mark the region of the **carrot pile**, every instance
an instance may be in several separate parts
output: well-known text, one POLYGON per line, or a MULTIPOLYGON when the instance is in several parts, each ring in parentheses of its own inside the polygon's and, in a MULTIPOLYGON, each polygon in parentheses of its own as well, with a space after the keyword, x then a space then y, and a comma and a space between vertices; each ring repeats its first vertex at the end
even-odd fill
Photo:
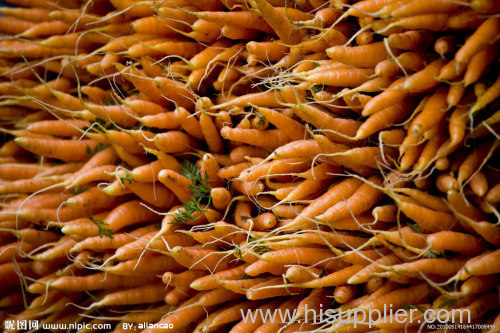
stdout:
POLYGON ((145 328, 143 332, 177 331, 196 332, 405 332, 431 331, 422 320, 398 322, 388 313, 371 325, 314 319, 308 311, 383 310, 385 305, 408 312, 415 308, 440 310, 432 321, 448 317, 448 323, 462 323, 455 309, 470 310, 471 323, 500 325, 498 287, 500 279, 500 173, 498 166, 500 139, 500 72, 500 2, 492 0, 366 0, 362 1, 288 0, 168 0, 162 1, 6 0, 15 7, 0 7, 0 118, 3 141, 0 151, 0 321, 37 319, 42 323, 112 323, 113 332, 129 331, 123 323, 171 324, 172 329, 145 328), (290 322, 244 322, 242 312, 261 309, 297 311, 290 322))

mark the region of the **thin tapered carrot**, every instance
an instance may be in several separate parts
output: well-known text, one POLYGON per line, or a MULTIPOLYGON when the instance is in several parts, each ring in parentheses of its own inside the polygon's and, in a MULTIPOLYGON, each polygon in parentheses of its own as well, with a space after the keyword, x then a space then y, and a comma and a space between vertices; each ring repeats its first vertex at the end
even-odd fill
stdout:
MULTIPOLYGON (((251 287, 246 291, 246 297, 251 300, 267 299, 269 298, 281 296, 286 296, 305 292, 305 289, 301 288, 284 286, 282 277, 275 277, 277 278, 266 279, 267 281, 262 282, 251 287), (274 287, 269 289, 265 287, 274 287)), ((271 307, 278 306, 272 301, 267 304, 271 307)))
POLYGON ((282 146, 289 141, 289 140, 285 133, 279 130, 266 130, 248 129, 244 129, 224 127, 220 131, 222 138, 233 141, 246 143, 254 145, 258 147, 269 148, 276 148, 282 146))
POLYGON ((178 131, 169 131, 165 133, 161 133, 156 135, 154 141, 158 149, 166 153, 179 153, 186 152, 199 147, 199 143, 195 140, 186 134, 182 132, 178 131))
POLYGON ((253 310, 259 306, 262 302, 246 301, 235 301, 220 309, 213 313, 203 322, 198 325, 199 331, 203 332, 204 330, 209 331, 222 327, 228 324, 236 321, 240 321, 244 312, 253 310), (204 326, 203 328, 200 326, 204 326))
POLYGON ((364 267, 360 270, 352 275, 347 281, 347 283, 352 284, 358 284, 367 282, 370 278, 372 273, 381 272, 385 270, 380 266, 391 266, 397 264, 401 262, 399 258, 395 254, 391 254, 379 259, 374 262, 364 267))
POLYGON ((26 38, 34 38, 52 35, 52 34, 57 35, 66 33, 71 26, 61 21, 57 21, 52 21, 42 22, 38 23, 26 30, 19 35, 26 38))
POLYGON ((180 264, 187 268, 214 271, 222 271, 230 268, 230 259, 227 254, 207 249, 199 249, 191 247, 183 247, 177 246, 170 251, 170 255, 180 264))
POLYGON ((153 220, 157 218, 156 214, 141 204, 139 200, 133 200, 120 205, 119 205, 112 210, 106 217, 103 222, 107 225, 104 226, 109 230, 116 231, 127 226, 153 220))
POLYGON ((130 277, 124 280, 121 276, 110 274, 100 273, 84 276, 67 276, 61 277, 49 283, 50 288, 52 288, 64 291, 79 291, 102 290, 114 288, 123 288, 139 286, 154 280, 153 276, 141 277, 130 277))
POLYGON ((274 125, 279 129, 285 132, 286 135, 292 140, 302 140, 306 138, 306 134, 304 126, 296 121, 285 115, 277 111, 267 108, 256 107, 257 111, 262 114, 265 118, 267 120, 274 125))
POLYGON ((224 147, 221 135, 215 125, 211 117, 207 114, 202 112, 200 116, 200 124, 203 135, 208 146, 209 151, 213 153, 221 153, 224 147))
POLYGON ((13 180, 28 179, 32 178, 38 174, 40 170, 40 166, 36 164, 19 164, 4 164, 0 165, 0 178, 4 180, 13 180))
POLYGON ((446 63, 447 61, 443 59, 439 59, 434 61, 428 65, 422 70, 412 75, 404 80, 403 89, 407 91, 414 92, 421 92, 434 87, 438 85, 439 83, 436 78, 437 78, 441 69, 446 63))
POLYGON ((51 10, 44 8, 34 8, 12 7, 3 7, 0 9, 0 13, 5 16, 18 18, 21 19, 33 22, 47 21, 51 12, 51 10))
POLYGON ((493 251, 489 251, 473 258, 468 260, 463 267, 460 275, 460 279, 463 280, 471 276, 475 276, 496 274, 500 272, 500 267, 498 258, 500 255, 500 250, 493 251))
POLYGON ((464 74, 464 84, 466 87, 476 82, 481 76, 485 75, 487 70, 489 66, 494 60, 498 56, 499 50, 497 47, 491 46, 487 46, 482 50, 476 53, 471 59, 464 74))
POLYGON ((10 182, 7 182, 0 184, 0 193, 4 194, 7 193, 32 193, 40 190, 49 188, 49 186, 51 190, 56 190, 55 188, 59 186, 64 181, 64 177, 60 176, 53 176, 44 178, 38 179, 39 178, 28 179, 23 179, 10 182))
POLYGON ((261 14, 264 19, 279 37, 282 40, 287 44, 291 45, 296 44, 302 41, 305 35, 304 31, 300 30, 293 26, 293 25, 287 17, 285 13, 275 8, 270 4, 264 1, 260 0, 253 0, 249 2, 253 8, 261 14))
POLYGON ((99 144, 95 141, 91 140, 67 140, 45 139, 39 139, 23 137, 15 138, 16 143, 25 149, 39 155, 69 161, 85 161, 89 156, 89 152, 93 153, 99 144))
POLYGON ((262 260, 279 264, 292 264, 311 265, 315 265, 330 269, 331 270, 343 267, 345 267, 345 263, 342 263, 338 258, 332 258, 332 252, 328 249, 314 248, 300 247, 298 248, 286 248, 275 251, 267 252, 261 256, 262 260))
POLYGON ((486 291, 493 289, 496 285, 496 279, 499 277, 495 275, 486 275, 482 276, 474 276, 466 280, 461 286, 460 291, 466 294, 474 295, 480 294, 486 291))
POLYGON ((432 33, 416 30, 412 30, 405 32, 401 33, 391 34, 388 38, 388 43, 390 47, 406 50, 418 51, 427 47, 432 43, 432 33))
POLYGON ((462 257, 457 257, 455 258, 444 258, 426 259, 422 259, 409 263, 405 263, 394 265, 391 268, 394 272, 408 276, 413 277, 417 277, 421 274, 432 274, 446 276, 451 276, 462 268, 466 260, 462 257))
POLYGON ((169 208, 178 203, 177 199, 173 192, 161 184, 157 182, 149 183, 140 183, 134 182, 125 185, 130 191, 135 194, 144 201, 157 207, 164 208, 169 208))
POLYGON ((186 177, 172 170, 164 169, 158 175, 158 180, 162 183, 174 193, 179 199, 182 202, 188 201, 192 193, 191 189, 188 187, 193 186, 191 181, 186 177))
POLYGON ((486 201, 492 204, 498 204, 496 203, 500 202, 500 183, 499 183, 489 189, 485 197, 486 201))
POLYGON ((488 189, 488 182, 485 174, 481 171, 479 171, 471 176, 469 183, 469 185, 474 194, 475 194, 480 197, 482 197, 487 193, 488 189))
POLYGON ((457 252, 466 255, 470 256, 475 255, 485 250, 485 243, 480 239, 475 236, 457 232, 449 231, 442 231, 427 236, 427 241, 429 245, 431 250, 436 251, 440 251, 447 250, 457 252))
POLYGON ((473 115, 480 110, 484 108, 500 96, 500 77, 498 77, 494 83, 481 95, 473 106, 470 110, 470 115, 473 115))
POLYGON ((153 115, 148 115, 141 118, 138 120, 145 126, 155 128, 173 130, 178 130, 181 126, 178 121, 176 117, 174 112, 164 112, 166 113, 161 113, 153 115))
POLYGON ((114 305, 127 305, 146 304, 155 303, 163 300, 166 289, 163 284, 156 282, 133 288, 106 294, 102 299, 91 304, 90 308, 114 305))
POLYGON ((140 257, 146 247, 152 250, 168 251, 168 247, 183 246, 191 246, 196 242, 189 236, 181 233, 163 234, 152 241, 153 237, 159 232, 155 231, 142 236, 138 239, 122 246, 116 250, 115 255, 118 260, 128 260, 140 257))
POLYGON ((25 241, 15 241, 15 242, 4 244, 0 247, 0 264, 3 264, 13 260, 19 261, 22 260, 21 254, 29 253, 36 248, 35 245, 29 243, 25 241))
POLYGON ((443 86, 438 88, 434 94, 428 99, 424 106, 422 110, 412 121, 408 129, 409 133, 414 136, 418 137, 438 123, 446 115, 447 105, 447 101, 446 101, 448 90, 446 87, 443 86))
POLYGON ((335 46, 327 49, 326 52, 331 59, 359 68, 371 68, 381 61, 387 58, 387 51, 383 42, 377 42, 375 43, 352 47, 347 47, 335 46))
POLYGON ((431 209, 447 213, 451 212, 445 201, 441 198, 431 195, 426 192, 415 189, 403 188, 396 191, 403 193, 407 195, 421 204, 431 209))
MULTIPOLYGON (((288 311, 293 312, 297 307, 299 303, 300 299, 300 295, 294 296, 289 298, 280 305, 277 309, 277 311, 284 311, 282 312, 288 311)), ((282 327, 284 323, 278 322, 265 322, 253 331, 256 333, 270 333, 274 332, 282 327)))
POLYGON ((242 171, 238 178, 247 182, 257 180, 263 177, 283 174, 300 172, 304 171, 308 169, 310 165, 310 161, 306 159, 302 158, 289 158, 291 159, 276 160, 258 165, 242 171))
POLYGON ((354 88, 370 80, 370 76, 374 74, 373 69, 336 69, 338 70, 327 71, 323 71, 309 75, 306 78, 307 81, 312 83, 336 87, 349 87, 354 88))
POLYGON ((447 1, 439 0, 435 0, 427 3, 419 3, 414 1, 410 1, 405 3, 391 12, 391 16, 395 18, 411 16, 424 14, 435 13, 442 13, 451 12, 461 7, 461 5, 457 3, 451 3, 447 1))
POLYGON ((360 122, 349 119, 337 118, 332 116, 328 113, 314 106, 307 104, 300 104, 292 108, 297 115, 305 121, 313 125, 317 128, 322 130, 322 133, 333 141, 342 142, 347 142, 350 141, 346 139, 341 135, 354 136, 358 130, 361 124, 360 122))
POLYGON ((484 141, 477 146, 473 153, 469 154, 460 167, 458 171, 457 181, 461 185, 465 181, 469 179, 473 173, 477 171, 480 166, 488 159, 498 146, 497 142, 493 143, 493 145, 489 142, 484 141))
POLYGON ((302 211, 300 215, 295 218, 292 223, 287 225, 287 228, 303 228, 307 226, 314 226, 315 223, 310 220, 329 207, 339 201, 351 195, 363 184, 358 178, 350 178, 331 187, 327 192, 317 199, 302 211))
POLYGON ((360 265, 353 265, 348 267, 340 269, 333 273, 327 275, 323 277, 306 282, 295 284, 292 285, 305 288, 322 288, 330 286, 336 286, 340 285, 345 284, 350 277, 360 271, 364 266, 360 265))
POLYGON ((144 235, 153 230, 154 230, 154 226, 144 226, 146 227, 139 228, 129 233, 121 233, 113 235, 113 238, 108 237, 104 238, 99 236, 88 237, 74 245, 70 250, 70 252, 80 252, 84 250, 90 249, 94 251, 100 251, 110 249, 116 249, 126 244, 135 240, 135 237, 140 237, 144 235))
POLYGON ((412 103, 408 100, 404 100, 396 104, 389 106, 377 111, 369 116, 360 126, 357 131, 353 139, 363 139, 381 130, 386 129, 390 125, 398 122, 406 118, 411 111, 411 107, 412 103))
POLYGON ((284 273, 286 269, 283 265, 265 261, 263 260, 258 260, 255 262, 250 264, 245 270, 245 274, 246 274, 250 276, 257 276, 261 274, 268 273, 279 276, 284 273))
POLYGON ((118 202, 117 198, 111 197, 105 193, 101 191, 97 187, 93 187, 68 199, 64 203, 65 207, 70 207, 76 209, 101 208, 108 208, 117 202, 118 202))
POLYGON ((320 215, 314 217, 320 221, 329 222, 333 222, 352 215, 355 216, 366 211, 382 198, 383 195, 381 191, 370 185, 371 182, 377 185, 381 185, 381 179, 375 176, 368 178, 369 183, 365 183, 358 188, 348 199, 344 199, 337 203, 320 215))
POLYGON ((450 214, 433 210, 420 205, 402 201, 399 199, 396 203, 403 213, 417 223, 423 231, 431 231, 436 232, 440 231, 449 230, 455 225, 456 221, 455 217, 450 214))
POLYGON ((369 101, 364 107, 362 112, 362 116, 369 116, 377 111, 393 105, 402 101, 409 94, 402 89, 405 82, 405 78, 400 78, 395 81, 383 92, 379 94, 369 101))
POLYGON ((463 46, 456 53, 454 58, 457 62, 462 63, 469 63, 473 56, 494 40, 500 31, 500 19, 496 18, 489 18, 482 23, 472 35, 468 38, 463 46))
POLYGON ((257 59, 263 61, 275 61, 279 60, 289 52, 289 48, 280 41, 270 42, 259 42, 251 41, 246 44, 246 50, 257 59))
POLYGON ((217 288, 219 285, 217 281, 220 280, 235 280, 239 279, 244 275, 245 271, 249 264, 244 264, 231 269, 218 272, 212 275, 208 275, 203 277, 198 278, 191 283, 190 287, 197 290, 209 290, 217 288))
POLYGON ((423 282, 414 285, 407 288, 402 288, 385 294, 381 296, 376 299, 372 299, 366 302, 359 306, 359 308, 364 310, 375 309, 383 309, 384 304, 392 304, 393 309, 399 308, 405 304, 419 304, 420 301, 426 300, 430 292, 429 285, 423 282))
POLYGON ((23 33, 31 28, 37 24, 20 18, 12 17, 1 17, 0 22, 0 30, 3 32, 14 35, 23 33))

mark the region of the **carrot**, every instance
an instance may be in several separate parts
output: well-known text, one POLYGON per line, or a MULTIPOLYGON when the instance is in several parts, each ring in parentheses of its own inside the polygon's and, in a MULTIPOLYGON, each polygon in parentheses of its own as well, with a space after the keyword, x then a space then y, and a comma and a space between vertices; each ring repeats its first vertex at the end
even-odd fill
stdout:
POLYGON ((267 130, 247 129, 243 129, 224 127, 220 133, 223 138, 228 140, 250 144, 254 145, 258 147, 269 148, 276 148, 282 146, 288 142, 288 138, 285 133, 279 130, 267 130))
POLYGON ((500 184, 496 184, 496 185, 491 188, 490 188, 485 197, 486 201, 492 204, 498 204, 496 203, 500 202, 500 184))
POLYGON ((494 83, 479 97, 477 101, 470 110, 470 115, 474 114, 478 111, 484 108, 500 96, 500 77, 498 77, 494 83))
POLYGON ((479 144, 473 153, 469 154, 460 167, 458 173, 457 180, 460 186, 464 181, 469 179, 485 162, 491 155, 498 146, 496 142, 491 145, 488 141, 488 144, 486 141, 479 144))
POLYGON ((354 88, 370 80, 370 76, 374 73, 372 69, 361 69, 340 69, 329 71, 321 71, 307 76, 306 79, 309 82, 317 84, 338 87, 349 87, 354 88))
POLYGON ((265 261, 261 260, 254 261, 256 262, 250 264, 245 270, 245 274, 249 275, 250 276, 257 276, 261 274, 268 273, 279 276, 283 274, 286 270, 286 269, 283 265, 265 261))
POLYGON ((412 121, 408 129, 409 133, 414 136, 419 137, 426 131, 438 124, 441 119, 446 115, 447 105, 446 99, 448 91, 447 87, 439 87, 435 93, 428 99, 424 106, 422 110, 412 121))
POLYGON ((230 268, 229 259, 227 255, 223 253, 212 250, 204 249, 199 249, 191 247, 186 247, 176 246, 170 252, 170 254, 178 263, 187 268, 214 271, 223 271, 230 268))
POLYGON ((261 14, 264 19, 284 43, 291 45, 296 44, 303 40, 305 34, 303 30, 299 30, 294 27, 287 17, 285 12, 283 12, 275 8, 267 2, 260 0, 253 0, 249 2, 253 8, 261 14))
MULTIPOLYGON (((254 300, 266 299, 274 297, 283 296, 287 296, 293 294, 304 293, 306 289, 298 288, 294 287, 282 286, 283 281, 283 277, 275 277, 277 278, 266 279, 267 281, 262 282, 258 284, 252 286, 246 291, 246 295, 247 299, 254 300), (272 288, 265 288, 270 287, 272 288)), ((266 304, 271 308, 277 306, 276 301, 272 301, 266 304)))
POLYGON ((359 306, 359 308, 364 310, 375 309, 382 310, 385 304, 391 304, 393 309, 399 308, 405 304, 420 304, 420 301, 426 300, 430 292, 428 284, 422 282, 414 285, 407 288, 402 288, 385 294, 381 296, 376 299, 372 299, 366 302, 359 306))
POLYGON ((433 34, 425 31, 412 30, 405 32, 401 33, 391 34, 387 39, 389 46, 395 48, 405 50, 418 51, 424 49, 428 47, 432 41, 433 34))
POLYGON ((408 96, 408 92, 402 91, 403 86, 406 82, 404 78, 402 78, 395 81, 383 92, 376 96, 367 103, 363 109, 362 114, 364 116, 369 116, 377 111, 393 105, 401 101, 408 96))
POLYGON ((477 53, 494 40, 500 31, 500 20, 497 18, 489 18, 482 23, 476 30, 466 41, 464 45, 459 49, 455 55, 454 59, 459 63, 463 63, 468 64, 476 53, 477 53))
POLYGON ((309 268, 301 266, 290 266, 286 271, 285 278, 286 276, 287 280, 293 283, 300 283, 309 281, 314 279, 320 276, 321 272, 322 271, 317 268, 313 267, 309 268))
POLYGON ((497 47, 491 46, 487 46, 482 50, 476 53, 471 59, 464 74, 464 86, 466 87, 476 82, 481 77, 486 74, 488 67, 494 60, 498 56, 499 50, 497 47))
POLYGON ((91 308, 98 307, 114 305, 127 305, 146 304, 155 303, 161 301, 164 297, 165 292, 165 287, 163 284, 156 282, 133 288, 106 294, 101 300, 95 302, 90 305, 91 308))
POLYGON ((34 22, 47 21, 52 10, 45 8, 33 8, 11 7, 3 7, 0 9, 0 13, 5 16, 13 17, 34 22))
POLYGON ((300 247, 298 248, 286 248, 275 251, 267 252, 261 255, 262 260, 278 264, 283 264, 285 265, 290 264, 313 265, 321 266, 330 270, 346 266, 340 260, 332 257, 332 252, 328 249, 314 248, 300 247))
POLYGON ((106 228, 112 231, 116 231, 127 226, 153 220, 155 220, 158 215, 142 205, 141 205, 140 201, 133 200, 120 205, 119 205, 112 210, 106 217, 103 222, 106 228))
POLYGON ((358 188, 348 199, 342 198, 344 200, 338 202, 320 215, 318 215, 314 218, 327 223, 332 222, 351 216, 356 216, 366 211, 382 198, 382 192, 379 190, 371 186, 370 183, 377 185, 381 185, 381 179, 374 176, 368 179, 368 183, 365 183, 358 188))
POLYGON ((365 120, 358 129, 353 139, 363 139, 381 130, 385 129, 392 124, 396 123, 406 118, 411 111, 411 106, 412 104, 410 100, 404 100, 396 104, 389 106, 377 111, 369 116, 369 118, 365 120))
POLYGON ((208 146, 210 152, 217 153, 221 153, 223 150, 223 144, 221 136, 213 121, 210 116, 203 112, 200 116, 200 124, 203 135, 208 146))
POLYGON ((305 228, 313 225, 311 219, 318 215, 321 212, 354 193, 363 183, 357 178, 349 178, 331 187, 327 192, 317 199, 302 211, 300 215, 295 218, 292 223, 287 225, 287 228, 305 228))
MULTIPOLYGON (((495 293, 487 293, 482 295, 476 300, 467 306, 461 309, 466 310, 469 315, 468 317, 473 320, 482 316, 486 313, 491 309, 498 306, 498 297, 496 297, 495 293)), ((455 322, 465 322, 462 317, 457 314, 445 309, 445 313, 441 313, 436 316, 441 320, 446 316, 455 322)))
POLYGON ((470 295, 476 295, 488 291, 492 289, 496 286, 496 280, 498 277, 494 275, 486 275, 482 276, 473 276, 468 279, 461 285, 460 290, 462 293, 470 295))
POLYGON ((439 59, 432 62, 428 65, 422 70, 416 73, 409 77, 404 80, 403 89, 407 91, 414 92, 421 92, 434 87, 440 83, 436 79, 440 73, 440 71, 446 63, 447 61, 443 59, 439 59))
POLYGON ((334 293, 333 298, 334 296, 335 301, 341 304, 344 304, 348 302, 353 299, 356 295, 357 291, 356 287, 351 285, 341 285, 336 287, 334 293))
POLYGON ((98 147, 98 142, 91 140, 67 140, 45 139, 41 139, 21 137, 15 139, 16 143, 25 149, 32 152, 43 156, 60 159, 67 161, 85 161, 98 147))
POLYGON ((66 276, 58 278, 48 284, 52 288, 64 291, 69 291, 102 290, 114 288, 125 288, 136 287, 152 281, 155 279, 150 276, 144 277, 131 277, 124 279, 120 276, 111 274, 100 273, 84 276, 66 276))
MULTIPOLYGON (((285 301, 278 307, 277 311, 282 311, 282 313, 285 313, 285 311, 290 311, 290 313, 294 311, 297 307, 300 300, 300 296, 294 296, 289 298, 285 301)), ((283 326, 283 323, 279 322, 264 322, 264 323, 259 326, 259 327, 255 329, 254 333, 270 333, 274 332, 279 329, 283 326)))
POLYGON ((293 286, 301 287, 306 288, 322 288, 332 286, 338 286, 347 283, 347 280, 353 275, 360 271, 364 267, 361 265, 353 265, 348 267, 340 269, 333 273, 326 275, 323 277, 306 282, 299 283, 297 284, 293 284, 293 286))
POLYGON ((460 279, 463 280, 471 276, 489 275, 496 274, 500 272, 500 267, 498 263, 498 257, 500 254, 500 250, 492 250, 494 251, 489 251, 477 256, 470 259, 466 262, 462 270, 461 269, 460 279))
POLYGON ((381 61, 387 58, 387 52, 383 42, 378 42, 361 46, 349 47, 335 46, 331 47, 326 50, 327 55, 332 59, 358 68, 371 68, 381 61))
POLYGON ((166 153, 180 153, 189 151, 189 150, 198 148, 199 146, 198 142, 186 134, 182 132, 178 131, 168 131, 167 133, 161 133, 156 135, 154 141, 159 150, 166 153))

